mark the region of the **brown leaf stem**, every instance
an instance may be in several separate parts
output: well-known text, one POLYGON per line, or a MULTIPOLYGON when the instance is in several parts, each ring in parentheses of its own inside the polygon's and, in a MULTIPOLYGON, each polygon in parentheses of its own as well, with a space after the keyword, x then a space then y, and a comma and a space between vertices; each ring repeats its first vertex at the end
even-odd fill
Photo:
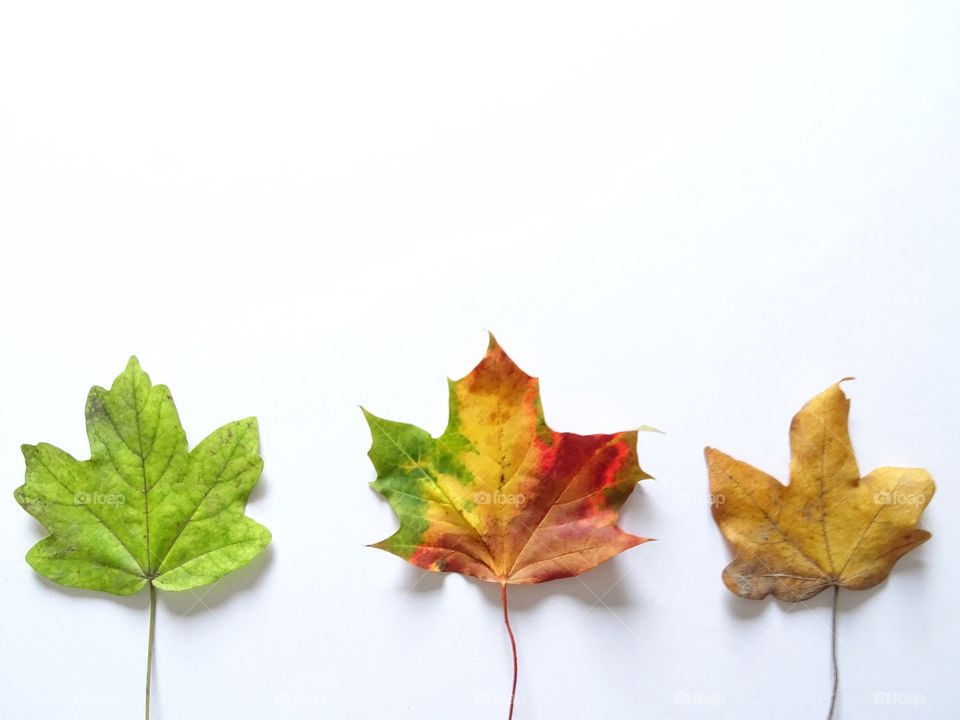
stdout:
POLYGON ((837 649, 837 619, 838 599, 840 586, 836 584, 833 586, 832 621, 831 637, 833 682, 833 686, 827 720, 833 720, 837 697, 839 679, 837 649))
POLYGON ((508 633, 511 645, 513 660, 513 678, 511 694, 509 706, 508 720, 512 720, 513 716, 518 675, 518 660, 516 644, 513 632, 510 624, 508 612, 507 589, 506 582, 501 582, 501 597, 502 601, 504 622, 508 633))

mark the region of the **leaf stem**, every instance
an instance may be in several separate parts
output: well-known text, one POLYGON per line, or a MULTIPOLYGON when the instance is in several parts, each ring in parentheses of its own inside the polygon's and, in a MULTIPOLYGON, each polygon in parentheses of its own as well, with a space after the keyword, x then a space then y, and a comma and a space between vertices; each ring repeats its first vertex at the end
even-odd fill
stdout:
POLYGON ((518 675, 518 661, 516 644, 513 632, 510 624, 508 612, 507 589, 506 582, 501 581, 501 597, 502 601, 504 622, 508 633, 511 645, 513 661, 513 678, 509 709, 508 720, 512 720, 513 716, 518 675))
POLYGON ((149 720, 150 716, 150 705, 151 685, 155 629, 156 607, 156 590, 151 580, 149 584, 150 602, 146 671, 145 694, 145 720, 149 720))
POLYGON ((831 645, 832 659, 833 681, 833 686, 827 720, 833 720, 838 691, 839 679, 837 648, 837 620, 838 600, 840 585, 833 585, 834 590, 832 606, 831 645))

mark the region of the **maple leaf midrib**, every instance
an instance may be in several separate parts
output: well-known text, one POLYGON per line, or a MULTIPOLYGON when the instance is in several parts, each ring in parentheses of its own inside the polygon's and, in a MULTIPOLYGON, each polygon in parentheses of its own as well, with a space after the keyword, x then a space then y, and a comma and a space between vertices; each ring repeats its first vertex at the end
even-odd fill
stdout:
MULTIPOLYGON (((505 454, 501 462, 501 477, 503 481, 500 487, 500 492, 517 478, 529 459, 536 439, 535 430, 531 435, 523 456, 510 477, 506 479, 503 473, 505 461, 505 454)), ((501 503, 497 505, 497 516, 499 528, 499 534, 501 550, 499 559, 500 563, 506 560, 505 544, 506 528, 503 518, 505 504, 501 503)), ((533 533, 531 533, 524 544, 516 554, 512 561, 510 569, 504 574, 495 572, 502 582, 511 577, 517 560, 527 545, 533 533)), ((498 443, 502 453, 504 453, 502 432, 506 423, 512 421, 520 412, 521 407, 519 406, 506 421, 500 424, 498 431, 498 443)), ((499 406, 499 396, 497 401, 499 406)))
MULTIPOLYGON (((503 492, 506 487, 517 479, 528 460, 537 436, 536 429, 531 435, 523 456, 508 478, 504 472, 506 463, 506 454, 503 441, 503 430, 524 408, 523 403, 517 403, 516 408, 505 418, 497 421, 497 440, 500 451, 500 457, 496 458, 482 451, 473 440, 458 428, 455 432, 465 439, 475 454, 500 467, 500 476, 499 491, 503 492)), ((503 582, 510 578, 517 559, 526 547, 526 543, 513 559, 511 569, 504 574, 494 566, 505 560, 505 551, 506 524, 503 519, 504 504, 497 504, 495 517, 498 531, 496 535, 500 542, 500 552, 496 553, 479 530, 475 528, 477 534, 491 558, 491 564, 486 564, 489 570, 503 582)), ((447 434, 446 430, 443 436, 431 439, 439 443, 454 455, 456 455, 443 439, 447 434)), ((473 527, 462 510, 456 507, 451 501, 451 505, 457 513, 464 517, 464 522, 473 527)), ((501 405, 499 394, 495 398, 498 418, 501 405)), ((438 479, 434 482, 440 487, 438 479)), ((536 384, 533 391, 536 395, 536 384)), ((445 491, 441 488, 445 495, 449 497, 445 491)), ((552 435, 557 435, 552 430, 552 435)))
MULTIPOLYGON (((141 460, 141 476, 143 480, 143 485, 146 489, 146 457, 152 453, 158 440, 166 435, 178 431, 183 434, 183 429, 178 420, 170 427, 163 430, 154 436, 149 451, 143 450, 139 412, 127 403, 128 407, 134 410, 137 427, 139 450, 130 446, 123 437, 119 426, 101 398, 96 394, 96 399, 104 417, 112 428, 117 438, 130 452, 141 460)), ((110 463, 127 486, 145 496, 145 507, 150 492, 163 481, 178 452, 171 452, 165 467, 159 474, 156 482, 144 491, 126 481, 114 456, 110 451, 109 445, 104 440, 94 425, 92 430, 103 446, 110 463)), ((162 403, 158 403, 158 424, 162 408, 162 403)), ((189 455, 184 446, 183 457, 189 455)), ((95 388, 99 392, 108 392, 100 388, 95 388)), ((168 399, 172 404, 172 398, 166 393, 168 399)), ((154 386, 160 388, 165 386, 154 386)))
POLYGON ((825 480, 825 471, 827 436, 827 427, 825 414, 821 405, 818 417, 821 424, 820 465, 820 471, 818 475, 819 486, 820 524, 824 543, 824 547, 829 565, 829 573, 831 577, 836 577, 835 569, 826 520, 827 515, 824 498, 826 493, 825 480))
MULTIPOLYGON (((830 567, 829 572, 834 579, 842 578, 843 573, 862 542, 863 538, 873 522, 872 520, 858 538, 857 543, 841 569, 837 571, 834 559, 833 550, 827 526, 828 513, 826 509, 825 497, 827 492, 825 484, 825 460, 828 439, 841 445, 849 454, 855 466, 858 486, 862 482, 863 478, 859 476, 859 469, 856 462, 856 456, 848 436, 846 439, 829 429, 825 405, 821 401, 816 417, 820 424, 820 434, 821 440, 819 444, 820 458, 820 471, 817 475, 819 488, 818 499, 820 507, 819 519, 824 542, 824 547, 830 567)), ((806 448, 815 450, 817 446, 805 437, 796 440, 801 440, 806 448)), ((874 520, 886 508, 882 508, 874 515, 874 520)))
MULTIPOLYGON (((146 574, 151 580, 154 575, 151 551, 150 515, 146 463, 146 459, 144 454, 142 425, 140 419, 141 411, 137 400, 138 382, 138 375, 132 378, 130 385, 130 395, 132 399, 132 409, 134 413, 138 442, 140 450, 139 454, 141 471, 143 500, 144 504, 145 532, 145 550, 147 563, 146 574)), ((158 407, 157 419, 159 420, 162 403, 157 403, 158 407)), ((150 444, 152 451, 153 443, 150 444)))
MULTIPOLYGON (((140 416, 142 411, 136 400, 137 378, 133 377, 130 382, 130 392, 133 402, 131 403, 126 394, 120 394, 119 398, 133 413, 137 436, 138 448, 132 447, 125 439, 120 427, 105 403, 102 395, 111 392, 99 387, 94 389, 93 396, 117 438, 130 452, 140 459, 140 473, 142 481, 142 488, 134 486, 125 480, 122 471, 108 445, 98 431, 96 423, 92 423, 94 432, 104 449, 107 457, 117 474, 134 492, 138 492, 143 496, 144 508, 144 548, 147 566, 145 569, 135 557, 134 560, 141 569, 144 579, 151 580, 155 575, 151 544, 149 501, 149 492, 162 481, 172 464, 176 451, 171 453, 166 466, 153 485, 148 488, 146 465, 146 452, 143 445, 143 434, 140 416)), ((147 394, 152 390, 158 390, 172 403, 165 385, 148 387, 147 394)), ((173 426, 163 432, 168 432, 178 429, 182 432, 182 427, 177 419, 173 426)), ((157 403, 157 424, 162 413, 163 401, 157 403)), ((150 446, 150 453, 155 446, 157 438, 156 432, 150 446)), ((94 462, 92 456, 90 462, 94 462)))

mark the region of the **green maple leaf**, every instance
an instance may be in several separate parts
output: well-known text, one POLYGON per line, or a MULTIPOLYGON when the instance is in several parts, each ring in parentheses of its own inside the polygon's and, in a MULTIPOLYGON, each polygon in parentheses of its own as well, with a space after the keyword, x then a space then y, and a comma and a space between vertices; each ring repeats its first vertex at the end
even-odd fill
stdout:
POLYGON ((148 659, 151 655, 157 589, 180 591, 203 586, 248 563, 270 543, 270 531, 244 515, 247 499, 262 471, 256 418, 249 418, 223 425, 190 451, 170 392, 164 385, 153 385, 134 356, 109 390, 92 387, 86 405, 86 424, 92 458, 82 461, 47 443, 22 446, 26 462, 26 482, 14 492, 17 502, 51 533, 32 547, 25 558, 35 571, 59 584, 129 596, 149 585, 151 600, 148 659))
POLYGON ((15 491, 16 500, 51 532, 27 553, 27 562, 39 573, 59 584, 123 595, 135 594, 148 583, 165 590, 184 590, 205 585, 248 563, 271 541, 269 531, 243 514, 247 498, 262 472, 262 460, 258 454, 258 429, 255 417, 233 422, 215 431, 190 452, 170 392, 164 385, 153 385, 134 357, 109 390, 92 387, 86 405, 86 424, 92 459, 81 461, 47 443, 22 446, 26 462, 26 483, 15 491))

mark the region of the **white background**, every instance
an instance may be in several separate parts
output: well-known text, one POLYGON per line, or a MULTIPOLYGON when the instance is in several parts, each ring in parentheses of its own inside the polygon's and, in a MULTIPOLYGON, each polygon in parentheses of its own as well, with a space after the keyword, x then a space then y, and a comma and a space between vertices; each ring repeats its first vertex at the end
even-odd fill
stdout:
POLYGON ((247 511, 275 533, 272 548, 250 566, 197 593, 162 594, 158 620, 155 720, 203 718, 504 718, 511 666, 495 588, 456 576, 428 575, 364 545, 392 533, 396 519, 370 488, 369 435, 357 406, 440 433, 446 421, 446 376, 461 377, 482 357, 489 328, 522 368, 541 377, 546 418, 556 430, 606 433, 647 423, 666 431, 640 437, 641 465, 655 476, 632 496, 621 522, 627 530, 658 538, 581 577, 511 592, 522 666, 516 720, 567 718, 815 718, 825 716, 829 689, 828 592, 797 607, 737 599, 719 581, 730 555, 709 515, 702 447, 708 443, 785 478, 788 423, 803 401, 848 374, 853 438, 863 472, 880 465, 924 465, 940 484, 923 524, 935 538, 905 558, 878 589, 840 595, 841 718, 954 718, 957 713, 958 562, 957 421, 960 126, 960 7, 954 2, 630 2, 624 3, 232 2, 3 3, 0 12, 0 324, 3 401, 0 411, 0 716, 14 720, 135 719, 141 711, 147 601, 62 589, 34 575, 22 557, 43 531, 11 498, 24 473, 19 443, 47 441, 87 458, 82 409, 88 386, 109 384, 134 352, 156 382, 170 384, 192 443, 225 422, 253 414, 260 418, 266 471, 247 511))

